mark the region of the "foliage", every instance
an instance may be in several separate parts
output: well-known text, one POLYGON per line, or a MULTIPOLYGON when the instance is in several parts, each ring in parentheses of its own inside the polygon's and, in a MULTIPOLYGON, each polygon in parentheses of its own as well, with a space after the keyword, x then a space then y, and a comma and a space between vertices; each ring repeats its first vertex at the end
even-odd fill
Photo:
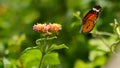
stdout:
POLYGON ((0 0, 0 68, 17 68, 21 67, 25 68, 26 67, 30 68, 31 66, 38 67, 42 54, 42 53, 39 49, 38 45, 42 44, 43 43, 38 43, 36 44, 35 40, 39 38, 39 34, 38 34, 32 30, 33 25, 38 23, 39 22, 43 23, 46 22, 46 24, 50 22, 56 22, 62 25, 62 29, 57 37, 57 39, 53 39, 48 43, 51 44, 50 52, 52 52, 46 56, 46 59, 44 63, 49 64, 54 68, 101 68, 105 65, 109 58, 115 51, 116 54, 116 50, 119 50, 119 39, 119 28, 120 28, 119 24, 120 14, 120 6, 119 8, 120 1, 118 0, 79 0, 73 1, 75 0, 0 0), (79 32, 81 24, 82 19, 87 12, 94 6, 98 4, 102 6, 102 10, 97 20, 96 21, 95 26, 91 33, 85 34, 80 34, 79 32), (68 48, 69 46, 69 49, 61 49, 64 48, 68 48), (115 23, 117 20, 117 26, 115 23), (64 44, 68 46, 64 46, 64 45, 64 44), (50 60, 53 59, 53 61, 50 60))

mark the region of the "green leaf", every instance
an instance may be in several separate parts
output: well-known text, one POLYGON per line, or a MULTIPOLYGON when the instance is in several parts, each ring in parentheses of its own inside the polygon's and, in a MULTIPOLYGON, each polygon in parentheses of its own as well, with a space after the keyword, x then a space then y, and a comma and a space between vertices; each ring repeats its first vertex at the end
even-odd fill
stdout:
POLYGON ((65 48, 68 49, 68 47, 67 46, 63 44, 59 45, 53 44, 50 48, 50 52, 54 50, 57 50, 65 48))
POLYGON ((54 52, 50 53, 49 52, 46 56, 45 54, 44 63, 46 64, 55 65, 60 64, 59 56, 58 53, 52 53, 54 52))
POLYGON ((95 50, 91 51, 90 51, 89 55, 89 59, 90 61, 94 61, 95 60, 97 56, 102 56, 106 53, 104 51, 100 51, 95 50))
POLYGON ((104 56, 100 56, 96 57, 96 58, 94 62, 95 65, 98 66, 103 66, 106 62, 107 58, 104 56))
POLYGON ((42 55, 41 51, 38 49, 34 47, 29 47, 31 48, 27 48, 23 53, 20 58, 21 63, 23 64, 24 68, 31 68, 36 67, 37 68, 41 59, 42 55))
POLYGON ((76 60, 75 65, 74 63, 74 68, 88 68, 87 62, 86 64, 84 61, 80 60, 76 60))

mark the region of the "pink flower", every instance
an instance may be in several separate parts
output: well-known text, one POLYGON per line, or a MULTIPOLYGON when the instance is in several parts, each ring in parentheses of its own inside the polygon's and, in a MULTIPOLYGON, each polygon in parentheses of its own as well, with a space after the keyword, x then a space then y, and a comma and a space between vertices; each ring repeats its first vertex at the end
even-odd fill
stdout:
POLYGON ((36 24, 33 26, 33 30, 39 32, 49 35, 52 34, 56 34, 59 30, 63 29, 62 28, 60 24, 55 24, 57 23, 51 24, 51 23, 47 25, 46 23, 44 24, 36 24))
POLYGON ((48 32, 48 28, 49 29, 46 25, 47 24, 37 24, 33 26, 33 30, 34 30, 38 32, 48 32))
POLYGON ((51 31, 55 31, 55 32, 62 29, 60 24, 55 24, 57 23, 51 24, 51 23, 47 26, 49 26, 49 30, 51 31))

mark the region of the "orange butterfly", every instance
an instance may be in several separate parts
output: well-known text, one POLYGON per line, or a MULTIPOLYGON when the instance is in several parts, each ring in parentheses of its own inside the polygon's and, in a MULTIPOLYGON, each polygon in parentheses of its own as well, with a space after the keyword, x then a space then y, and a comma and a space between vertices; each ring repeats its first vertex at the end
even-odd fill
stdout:
POLYGON ((98 17, 100 10, 101 12, 101 8, 98 4, 98 6, 96 6, 86 14, 82 21, 82 25, 80 31, 81 32, 85 33, 89 33, 93 28, 94 27, 94 23, 98 17))

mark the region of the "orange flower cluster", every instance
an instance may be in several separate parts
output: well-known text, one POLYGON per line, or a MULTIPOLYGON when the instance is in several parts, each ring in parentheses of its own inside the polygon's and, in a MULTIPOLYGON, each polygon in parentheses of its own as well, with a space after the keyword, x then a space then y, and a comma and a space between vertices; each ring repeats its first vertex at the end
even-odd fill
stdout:
POLYGON ((48 35, 52 34, 53 32, 54 34, 58 33, 58 31, 62 29, 61 25, 60 24, 52 23, 54 24, 49 23, 48 26, 45 22, 45 24, 36 24, 33 26, 33 30, 39 32, 44 33, 48 35))

